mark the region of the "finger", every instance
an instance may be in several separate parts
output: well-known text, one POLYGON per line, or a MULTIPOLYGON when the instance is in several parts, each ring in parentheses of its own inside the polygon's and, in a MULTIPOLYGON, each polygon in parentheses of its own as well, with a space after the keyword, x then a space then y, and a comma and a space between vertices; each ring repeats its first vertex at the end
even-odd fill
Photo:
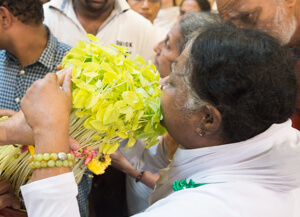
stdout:
POLYGON ((56 66, 57 71, 58 70, 61 70, 62 68, 62 64, 60 64, 56 66))
POLYGON ((0 195, 0 209, 2 209, 6 207, 11 207, 15 209, 19 209, 21 208, 20 203, 16 196, 12 193, 7 193, 9 194, 0 195))
POLYGON ((0 117, 5 116, 9 116, 9 117, 15 114, 16 112, 16 111, 4 109, 0 109, 0 117))
POLYGON ((47 80, 51 80, 56 82, 58 79, 58 77, 56 73, 48 73, 47 75, 46 73, 45 79, 47 80))
POLYGON ((72 84, 71 75, 71 71, 69 71, 66 75, 62 86, 62 89, 70 98, 72 94, 72 84))
POLYGON ((10 182, 7 180, 3 180, 1 181, 0 182, 0 195, 3 194, 10 192, 13 192, 13 189, 10 182))
POLYGON ((72 72, 72 67, 70 68, 66 68, 59 71, 57 73, 59 85, 62 85, 64 81, 65 77, 67 74, 72 72))
POLYGON ((74 151, 78 151, 76 150, 80 149, 80 144, 74 139, 70 137, 69 136, 70 149, 74 151))

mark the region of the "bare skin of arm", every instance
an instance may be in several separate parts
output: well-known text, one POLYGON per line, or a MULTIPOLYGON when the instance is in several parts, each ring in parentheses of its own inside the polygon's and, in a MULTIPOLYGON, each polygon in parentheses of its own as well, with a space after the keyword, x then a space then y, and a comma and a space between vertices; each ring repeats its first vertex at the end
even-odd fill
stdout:
MULTIPOLYGON (((124 173, 132 177, 133 178, 137 178, 141 172, 134 169, 134 168, 131 164, 123 155, 118 152, 116 152, 110 155, 110 156, 112 160, 112 166, 118 169, 124 173)), ((156 181, 158 180, 159 176, 158 174, 153 174, 147 171, 145 171, 143 175, 140 180, 140 181, 148 187, 152 189, 154 189, 156 181)))

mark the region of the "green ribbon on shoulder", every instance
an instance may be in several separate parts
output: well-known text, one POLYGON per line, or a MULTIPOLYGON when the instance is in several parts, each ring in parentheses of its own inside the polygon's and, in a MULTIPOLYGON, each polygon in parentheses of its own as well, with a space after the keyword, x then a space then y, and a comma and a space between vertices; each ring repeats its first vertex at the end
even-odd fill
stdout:
POLYGON ((211 184, 209 183, 195 183, 191 178, 189 182, 190 183, 187 183, 186 178, 181 181, 175 180, 177 181, 173 182, 173 186, 172 187, 174 191, 178 191, 183 189, 194 188, 208 184, 211 184))

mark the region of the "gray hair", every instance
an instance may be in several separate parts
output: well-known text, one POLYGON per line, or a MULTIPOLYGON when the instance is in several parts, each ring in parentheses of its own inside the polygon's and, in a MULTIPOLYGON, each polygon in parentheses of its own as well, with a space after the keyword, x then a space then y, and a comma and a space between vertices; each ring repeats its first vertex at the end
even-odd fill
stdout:
POLYGON ((190 39, 193 33, 199 29, 200 29, 210 24, 216 23, 221 21, 220 20, 219 15, 210 13, 208 12, 188 12, 181 16, 181 17, 178 24, 181 35, 181 37, 177 44, 179 49, 179 54, 183 51, 186 44, 190 39))

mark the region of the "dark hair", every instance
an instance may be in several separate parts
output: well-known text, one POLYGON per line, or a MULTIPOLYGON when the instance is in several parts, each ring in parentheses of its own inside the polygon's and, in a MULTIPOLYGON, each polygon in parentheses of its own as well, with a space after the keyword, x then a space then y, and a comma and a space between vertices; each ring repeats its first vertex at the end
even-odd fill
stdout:
MULTIPOLYGON (((211 10, 211 6, 209 2, 206 0, 193 0, 196 1, 199 7, 202 11, 203 12, 209 12, 211 10)), ((181 7, 183 3, 185 0, 182 0, 181 5, 180 3, 180 7, 181 7)))
POLYGON ((188 61, 191 67, 191 75, 190 80, 192 90, 196 93, 198 97, 216 107, 222 115, 222 123, 223 137, 226 142, 237 142, 245 140, 263 132, 273 124, 285 122, 293 113, 296 107, 297 83, 295 72, 295 65, 290 54, 280 44, 276 39, 260 31, 247 29, 239 29, 229 24, 215 24, 202 29, 191 46, 190 56, 188 61))
POLYGON ((183 50, 186 44, 190 39, 193 33, 197 31, 198 29, 202 28, 207 25, 215 23, 220 22, 219 16, 217 14, 213 14, 209 12, 201 12, 203 13, 195 12, 187 12, 180 17, 178 26, 181 36, 178 42, 177 41, 177 45, 179 49, 180 54, 183 50))
POLYGON ((0 0, 0 6, 6 7, 9 11, 23 23, 28 24, 39 24, 43 22, 44 17, 42 4, 40 0, 0 0))
POLYGON ((206 11, 210 11, 211 10, 211 6, 209 2, 206 0, 194 0, 196 1, 203 12, 206 11))

